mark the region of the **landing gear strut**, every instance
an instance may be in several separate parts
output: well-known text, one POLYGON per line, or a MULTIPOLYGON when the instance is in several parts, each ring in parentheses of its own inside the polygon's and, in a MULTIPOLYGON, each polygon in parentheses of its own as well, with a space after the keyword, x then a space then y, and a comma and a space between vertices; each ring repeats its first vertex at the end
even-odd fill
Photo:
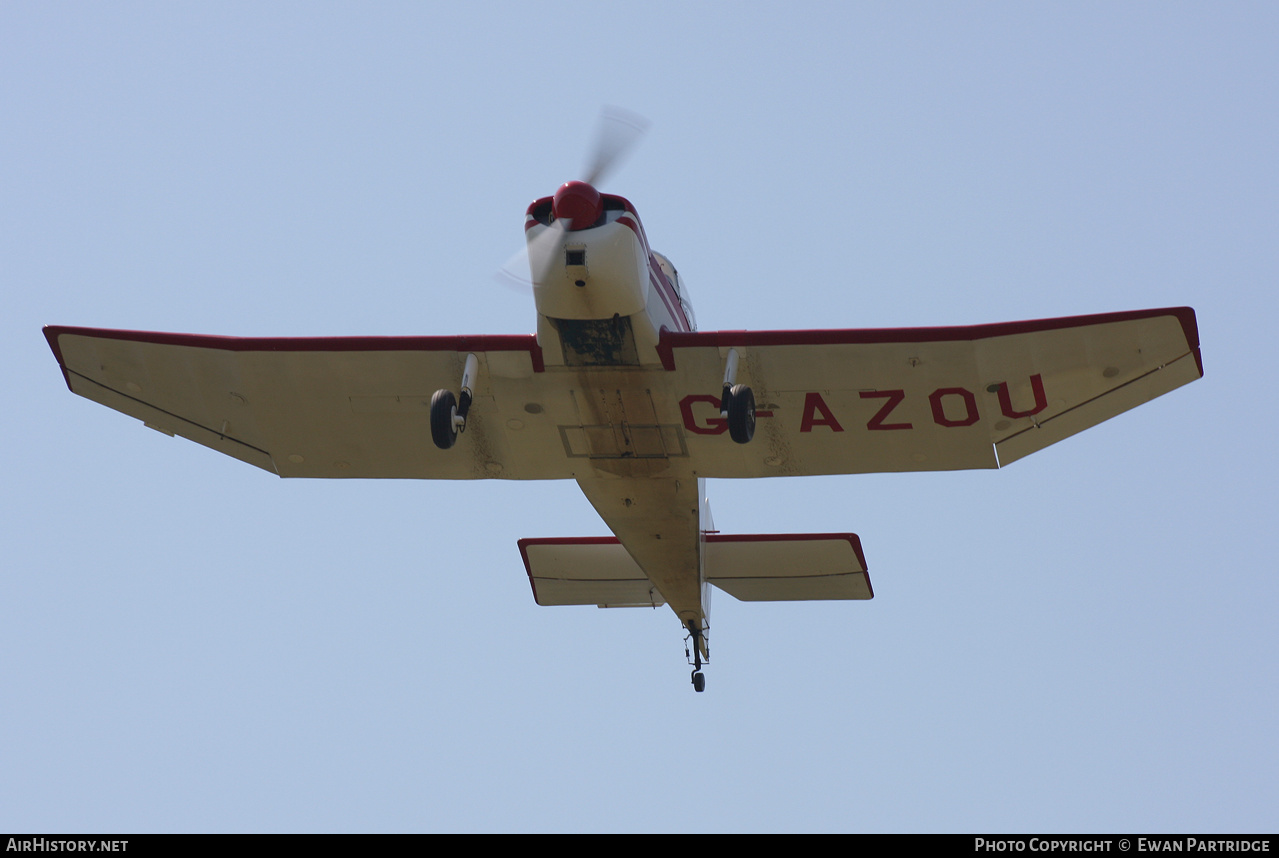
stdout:
MULTIPOLYGON (((704 632, 697 623, 697 621, 689 621, 687 627, 692 643, 692 656, 694 668, 691 675, 691 682, 696 692, 701 693, 705 688, 705 675, 701 672, 702 662, 702 651, 705 645, 704 640, 704 632)), ((689 655, 689 646, 686 638, 686 659, 689 655)))
POLYGON ((467 355, 460 388, 460 397, 455 397, 450 389, 437 390, 432 397, 430 407, 430 423, 432 440, 439 449, 450 449, 456 442, 458 434, 465 431, 467 414, 472 401, 472 385, 477 375, 478 361, 474 354, 467 355))
POLYGON ((726 418, 730 436, 735 443, 746 444, 753 438, 755 427, 755 402, 752 390, 749 386, 736 384, 735 380, 739 359, 736 349, 729 349, 726 360, 721 399, 721 417, 726 418))

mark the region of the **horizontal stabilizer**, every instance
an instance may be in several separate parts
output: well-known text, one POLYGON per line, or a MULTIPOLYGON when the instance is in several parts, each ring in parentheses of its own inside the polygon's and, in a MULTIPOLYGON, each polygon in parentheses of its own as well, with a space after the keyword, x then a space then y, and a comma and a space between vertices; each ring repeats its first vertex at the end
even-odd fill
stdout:
MULTIPOLYGON (((741 535, 705 534, 705 568, 708 581, 742 601, 782 601, 871 599, 873 593, 859 539, 855 534, 819 534, 741 535)), ((544 605, 596 605, 600 607, 660 606, 666 602, 618 540, 612 537, 523 539, 518 542, 537 604, 544 605)))
POLYGON ((873 593, 859 538, 854 534, 805 534, 741 535, 707 534, 706 539, 706 577, 714 585, 742 601, 788 601, 872 599, 873 593))
POLYGON ((665 604, 665 600, 616 538, 612 537, 520 539, 518 543, 532 587, 535 600, 539 605, 596 605, 600 607, 657 607, 665 604))

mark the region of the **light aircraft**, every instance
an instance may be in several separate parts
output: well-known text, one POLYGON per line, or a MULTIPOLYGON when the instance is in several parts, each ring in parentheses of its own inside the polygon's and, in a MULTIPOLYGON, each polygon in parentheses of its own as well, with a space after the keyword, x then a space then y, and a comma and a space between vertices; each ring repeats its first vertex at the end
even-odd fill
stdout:
POLYGON ((599 155, 585 177, 531 203, 524 229, 538 323, 534 335, 312 338, 240 338, 50 326, 44 332, 72 392, 282 477, 458 479, 575 479, 615 537, 521 539, 518 545, 538 605, 671 606, 691 646, 692 685, 704 691, 711 584, 744 601, 870 599, 873 594, 859 538, 851 533, 727 535, 714 529, 705 488, 706 479, 998 468, 1198 378, 1203 374, 1195 313, 1183 307, 963 327, 781 331, 698 331, 686 285, 669 259, 652 250, 636 209, 626 198, 597 191, 599 178, 623 147, 599 155))

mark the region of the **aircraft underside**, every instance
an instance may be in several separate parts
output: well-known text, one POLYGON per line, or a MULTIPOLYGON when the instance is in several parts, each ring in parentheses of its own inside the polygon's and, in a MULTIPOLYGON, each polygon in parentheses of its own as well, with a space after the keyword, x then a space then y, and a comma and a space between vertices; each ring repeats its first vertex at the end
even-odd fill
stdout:
POLYGON ((706 501, 704 479, 998 468, 1203 376, 1195 311, 1182 307, 962 327, 698 332, 681 278, 667 259, 651 250, 638 216, 628 200, 596 191, 588 182, 571 182, 529 206, 524 225, 537 318, 537 335, 300 338, 240 338, 50 326, 44 332, 72 392, 282 477, 440 479, 575 479, 615 537, 542 537, 518 541, 534 597, 539 605, 670 606, 691 640, 694 688, 703 691, 711 585, 742 601, 863 600, 874 597, 859 539, 854 533, 726 534, 715 531, 706 501))

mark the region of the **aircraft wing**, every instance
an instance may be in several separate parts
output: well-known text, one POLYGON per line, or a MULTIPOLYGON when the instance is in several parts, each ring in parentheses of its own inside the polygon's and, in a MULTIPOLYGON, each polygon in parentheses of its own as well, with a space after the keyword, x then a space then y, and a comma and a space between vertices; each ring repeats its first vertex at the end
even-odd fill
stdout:
POLYGON ((555 427, 518 432, 491 406, 497 391, 506 390, 524 418, 525 388, 545 368, 534 336, 442 337, 238 338, 50 326, 44 332, 71 391, 129 415, 166 434, 179 435, 283 477, 468 479, 499 477, 521 479, 570 477, 555 427), (475 401, 464 437, 469 441, 447 452, 434 447, 429 432, 429 402, 435 389, 457 388, 467 353, 480 359, 475 401))
POLYGON ((1171 308, 967 327, 847 330, 665 333, 658 349, 675 391, 698 391, 679 400, 688 453, 699 477, 748 477, 995 468, 1016 460, 1203 376, 1195 314, 1191 308, 1171 308), (729 348, 739 351, 738 382, 752 387, 757 409, 755 436, 748 445, 732 444, 707 379, 721 378, 729 348))
POLYGON ((534 336, 282 338, 238 338, 48 326, 44 331, 71 391, 141 420, 161 432, 184 437, 283 477, 463 479, 550 479, 578 477, 584 468, 721 478, 991 468, 1008 463, 1202 376, 1195 314, 1188 307, 969 327, 861 330, 664 333, 658 348, 661 366, 591 370, 546 365, 534 336), (429 437, 429 404, 434 390, 458 387, 466 355, 474 353, 480 363, 466 432, 451 451, 437 449, 429 437), (719 415, 719 383, 729 348, 739 352, 738 382, 752 386, 757 405, 757 429, 749 445, 733 444, 719 415))

